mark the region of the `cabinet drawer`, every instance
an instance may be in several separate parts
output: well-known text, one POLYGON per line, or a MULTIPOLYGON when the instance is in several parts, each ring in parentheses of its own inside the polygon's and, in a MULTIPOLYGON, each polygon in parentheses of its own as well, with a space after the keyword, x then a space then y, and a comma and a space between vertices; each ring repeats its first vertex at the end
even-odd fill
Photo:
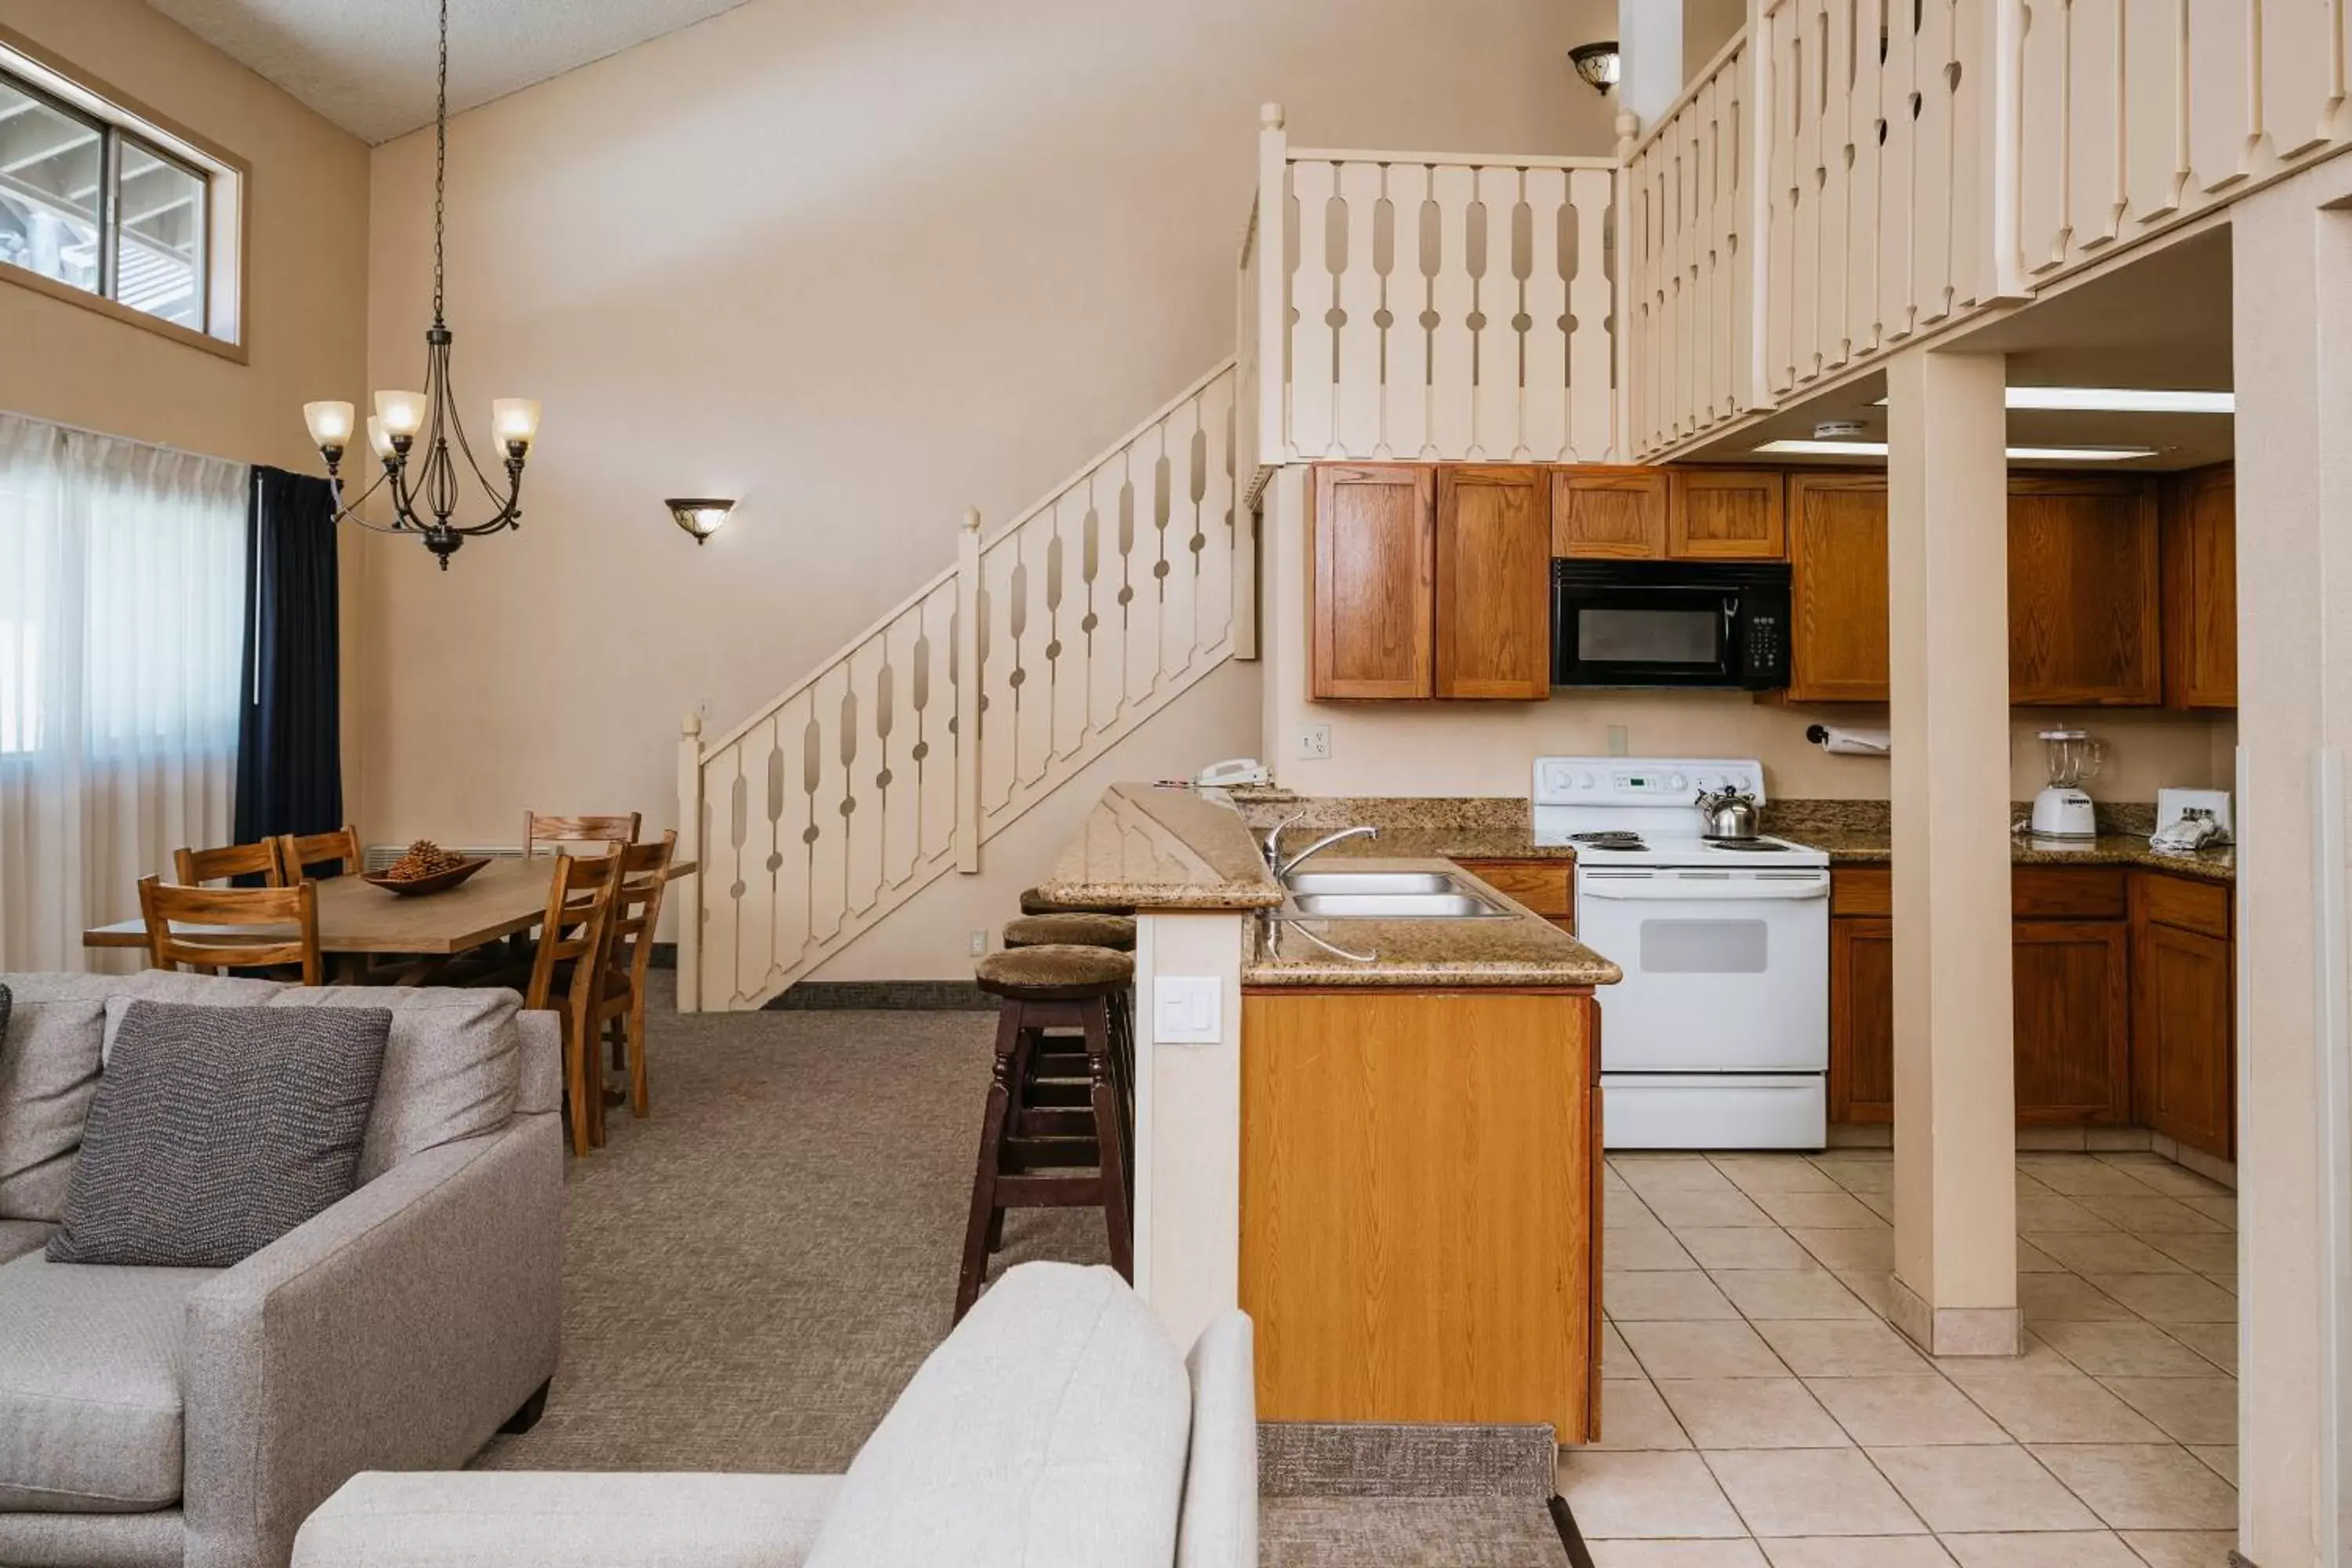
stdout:
POLYGON ((2012 870, 2012 915, 2021 920, 2088 921, 2124 918, 2126 911, 2125 872, 2118 867, 2055 868, 2026 866, 2012 870))
POLYGON ((1556 920, 1569 919, 1572 914, 1572 861, 1513 861, 1460 860, 1462 868, 1540 915, 1556 920))
POLYGON ((2159 872, 2134 872, 2129 882, 2136 919, 2149 923, 2169 926, 2223 941, 2231 940, 2230 891, 2226 887, 2159 872))
POLYGON ((1891 868, 1886 866, 1855 866, 1832 868, 1831 910, 1833 916, 1892 917, 1891 868))

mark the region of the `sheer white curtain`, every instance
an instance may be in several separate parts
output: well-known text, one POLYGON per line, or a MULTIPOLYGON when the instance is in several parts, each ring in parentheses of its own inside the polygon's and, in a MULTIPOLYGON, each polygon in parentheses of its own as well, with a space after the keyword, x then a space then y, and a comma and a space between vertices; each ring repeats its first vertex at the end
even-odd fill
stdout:
POLYGON ((0 971, 83 969, 82 930, 137 913, 137 879, 168 869, 173 848, 226 843, 232 818, 243 633, 247 467, 0 414, 0 971))

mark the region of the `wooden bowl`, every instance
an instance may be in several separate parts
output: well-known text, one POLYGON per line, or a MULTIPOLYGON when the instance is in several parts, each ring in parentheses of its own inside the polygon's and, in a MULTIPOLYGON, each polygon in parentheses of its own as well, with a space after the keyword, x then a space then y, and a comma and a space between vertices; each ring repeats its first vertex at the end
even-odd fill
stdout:
POLYGON ((363 874, 362 880, 397 895, 417 896, 441 892, 460 885, 491 861, 488 856, 469 858, 448 869, 422 878, 397 879, 381 873, 363 874))

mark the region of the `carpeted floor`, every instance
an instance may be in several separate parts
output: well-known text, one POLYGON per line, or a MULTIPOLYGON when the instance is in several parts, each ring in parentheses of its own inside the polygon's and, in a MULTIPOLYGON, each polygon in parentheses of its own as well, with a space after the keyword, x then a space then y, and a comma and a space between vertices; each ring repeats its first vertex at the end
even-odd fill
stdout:
MULTIPOLYGON (((987 1013, 818 1011, 683 1016, 667 1011, 666 988, 654 1011, 653 1117, 641 1122, 616 1110, 607 1147, 570 1167, 566 1310, 562 1360, 544 1418, 530 1434, 496 1439, 474 1462, 487 1468, 840 1472, 948 1329, 994 1020, 987 1013)), ((1273 1568, 1560 1568, 1568 1562, 1539 1504, 1473 1500, 1336 1500, 1268 1499, 1262 1518, 1263 1561, 1273 1568)), ((1103 1262, 1101 1221, 1081 1211, 1033 1211, 1011 1215, 998 1267, 1033 1258, 1103 1262)))

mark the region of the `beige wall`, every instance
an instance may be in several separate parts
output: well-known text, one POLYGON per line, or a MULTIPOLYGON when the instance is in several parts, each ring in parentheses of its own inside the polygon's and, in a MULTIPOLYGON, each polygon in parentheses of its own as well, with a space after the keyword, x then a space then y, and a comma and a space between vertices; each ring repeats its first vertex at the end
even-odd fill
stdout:
POLYGON ((1684 77, 1686 85, 1696 79, 1700 70, 1747 25, 1748 0, 1684 0, 1684 77))
MULTIPOLYGON (((443 576, 415 545, 372 541, 367 837, 506 843, 524 808, 641 809, 656 826, 672 820, 677 719, 701 706, 722 732, 950 562, 963 507, 1003 521, 1234 348, 1232 267, 1254 180, 1258 102, 1282 100, 1300 143, 1463 150, 1606 151, 1610 107, 1575 80, 1563 51, 1608 27, 1606 4, 1486 0, 1436 8, 1404 0, 1300 3, 1022 0, 983 7, 755 0, 737 10, 463 115, 452 127, 448 301, 461 395, 478 419, 494 395, 530 394, 546 405, 522 534, 470 542, 443 576), (699 550, 669 522, 661 498, 698 492, 741 498, 734 522, 699 550)), ((423 132, 374 151, 370 384, 413 384, 422 373, 433 144, 423 132)), ((1068 792, 1042 810, 1067 825, 1083 804, 1068 792)), ((1255 701, 1226 710, 1246 733, 1256 726, 1255 701)))
MULTIPOLYGON (((321 397, 357 398, 364 384, 368 153, 364 144, 136 0, 0 0, 0 24, 75 68, 235 153, 250 164, 245 319, 248 362, 243 364, 26 289, 0 282, 0 408, 231 459, 316 472, 320 459, 305 436, 300 404, 321 397)), ((355 756, 360 548, 345 534, 346 807, 359 816, 359 771, 355 756)))

